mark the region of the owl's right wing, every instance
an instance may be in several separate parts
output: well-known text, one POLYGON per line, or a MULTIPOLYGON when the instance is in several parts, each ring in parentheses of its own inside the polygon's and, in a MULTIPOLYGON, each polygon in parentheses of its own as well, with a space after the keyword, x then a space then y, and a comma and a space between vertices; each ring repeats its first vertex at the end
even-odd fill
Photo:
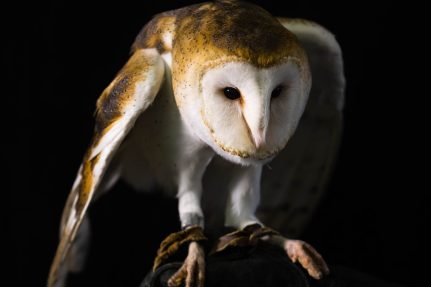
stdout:
POLYGON ((343 66, 342 50, 334 35, 325 28, 314 22, 302 19, 277 18, 284 27, 295 35, 304 49, 308 57, 312 78, 312 86, 306 108, 295 133, 284 150, 269 164, 269 168, 265 168, 262 177, 262 198, 259 216, 266 223, 287 235, 297 236, 304 228, 310 219, 327 186, 337 153, 341 137, 342 123, 342 112, 344 103, 345 81, 343 66))
POLYGON ((139 115, 145 111, 154 100, 160 88, 165 71, 163 59, 156 49, 136 49, 129 60, 112 82, 104 91, 97 101, 96 120, 94 137, 85 155, 76 179, 68 198, 63 214, 60 235, 60 242, 52 264, 48 280, 48 287, 59 286, 58 282, 64 279, 63 268, 78 229, 96 190, 111 160, 125 137, 132 128, 139 115))

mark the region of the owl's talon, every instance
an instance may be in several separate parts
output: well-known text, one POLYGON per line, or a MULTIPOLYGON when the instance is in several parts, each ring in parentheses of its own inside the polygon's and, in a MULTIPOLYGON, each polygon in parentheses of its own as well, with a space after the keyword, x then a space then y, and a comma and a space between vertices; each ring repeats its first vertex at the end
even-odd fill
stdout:
POLYGON ((180 268, 168 281, 168 287, 179 287, 185 280, 185 287, 204 287, 205 271, 205 256, 203 248, 199 244, 199 243, 194 241, 189 244, 188 256, 180 268))
POLYGON ((310 276, 316 279, 321 279, 324 275, 328 275, 330 271, 326 263, 322 257, 312 246, 305 242, 298 240, 293 240, 287 239, 285 242, 285 249, 289 257, 293 256, 298 259, 299 263, 307 270, 310 276))
POLYGON ((330 271, 326 263, 320 254, 309 244, 303 241, 299 240, 294 240, 285 238, 279 235, 269 237, 266 241, 275 245, 282 247, 286 252, 290 259, 294 262, 299 262, 303 268, 307 270, 308 274, 315 279, 321 279, 324 275, 328 275, 330 271))

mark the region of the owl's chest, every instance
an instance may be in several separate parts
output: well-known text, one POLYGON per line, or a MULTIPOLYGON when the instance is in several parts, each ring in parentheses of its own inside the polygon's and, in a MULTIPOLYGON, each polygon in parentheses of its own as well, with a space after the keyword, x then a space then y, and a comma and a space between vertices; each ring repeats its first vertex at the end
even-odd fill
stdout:
POLYGON ((122 155, 122 177, 138 190, 150 190, 157 186, 161 186, 165 190, 176 191, 178 183, 178 177, 182 166, 189 164, 197 157, 196 155, 203 146, 203 143, 194 136, 182 120, 171 90, 169 86, 165 84, 151 107, 139 117, 134 127, 124 145, 122 155))

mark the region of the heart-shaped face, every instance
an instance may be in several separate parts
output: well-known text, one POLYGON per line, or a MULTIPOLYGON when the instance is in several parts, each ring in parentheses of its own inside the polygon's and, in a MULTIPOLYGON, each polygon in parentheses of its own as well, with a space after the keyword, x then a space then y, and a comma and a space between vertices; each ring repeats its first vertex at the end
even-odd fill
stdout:
POLYGON ((245 160, 264 160, 270 158, 283 149, 294 132, 307 102, 309 89, 309 82, 302 72, 302 67, 296 58, 288 58, 284 63, 268 68, 259 68, 245 62, 229 62, 208 70, 201 78, 199 115, 202 123, 210 136, 206 141, 222 156, 226 158, 236 157, 245 160))

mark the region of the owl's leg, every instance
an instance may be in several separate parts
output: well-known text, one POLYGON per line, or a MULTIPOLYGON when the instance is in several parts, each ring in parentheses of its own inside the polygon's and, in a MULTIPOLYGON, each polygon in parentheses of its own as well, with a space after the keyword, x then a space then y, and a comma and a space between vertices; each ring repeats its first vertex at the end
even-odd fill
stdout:
POLYGON ((228 196, 225 215, 225 225, 231 227, 241 229, 249 225, 256 224, 261 224, 255 215, 256 210, 260 200, 260 182, 262 167, 260 166, 239 166, 234 176, 233 175, 234 181, 231 182, 231 190, 228 196))
POLYGON ((269 228, 263 226, 256 217, 255 214, 260 198, 260 186, 261 166, 251 166, 247 167, 240 167, 233 183, 226 207, 226 225, 239 229, 239 231, 228 234, 220 238, 215 248, 214 253, 233 246, 254 245, 257 241, 262 240, 274 245, 278 246, 284 249, 289 257, 294 262, 298 262, 308 271, 309 275, 316 279, 322 278, 324 274, 328 274, 329 270, 321 255, 311 246, 305 242, 298 240, 289 239, 282 236, 277 232, 269 228))
POLYGON ((206 239, 203 232, 204 224, 204 218, 201 206, 202 182, 203 174, 214 153, 210 149, 197 153, 183 164, 181 164, 178 182, 178 203, 179 215, 181 223, 182 231, 169 235, 161 244, 153 269, 155 269, 163 263, 167 258, 178 250, 182 246, 187 245, 188 249, 188 254, 181 268, 169 279, 168 283, 169 287, 180 286, 185 280, 185 286, 190 287, 194 286, 203 287, 205 275, 205 254, 201 243, 206 239))
MULTIPOLYGON (((177 272, 169 279, 168 284, 169 287, 180 286, 185 280, 185 286, 189 287, 195 286, 204 287, 205 272, 205 256, 204 249, 199 242, 206 239, 203 234, 204 222, 203 212, 200 205, 201 193, 201 183, 199 182, 191 189, 180 191, 178 196, 179 200, 179 213, 183 232, 187 233, 190 232, 189 238, 185 238, 188 242, 188 254, 183 264, 177 272)), ((177 241, 184 241, 184 238, 177 241)))
POLYGON ((200 287, 204 287, 205 269, 205 255, 204 250, 200 243, 206 239, 203 233, 203 216, 200 204, 200 189, 194 189, 194 191, 187 191, 179 194, 179 207, 182 231, 171 234, 161 243, 158 253, 154 263, 153 270, 155 270, 164 263, 182 247, 188 245, 188 254, 183 264, 180 268, 168 281, 168 287, 181 286, 184 281, 186 287, 196 286, 200 287))

